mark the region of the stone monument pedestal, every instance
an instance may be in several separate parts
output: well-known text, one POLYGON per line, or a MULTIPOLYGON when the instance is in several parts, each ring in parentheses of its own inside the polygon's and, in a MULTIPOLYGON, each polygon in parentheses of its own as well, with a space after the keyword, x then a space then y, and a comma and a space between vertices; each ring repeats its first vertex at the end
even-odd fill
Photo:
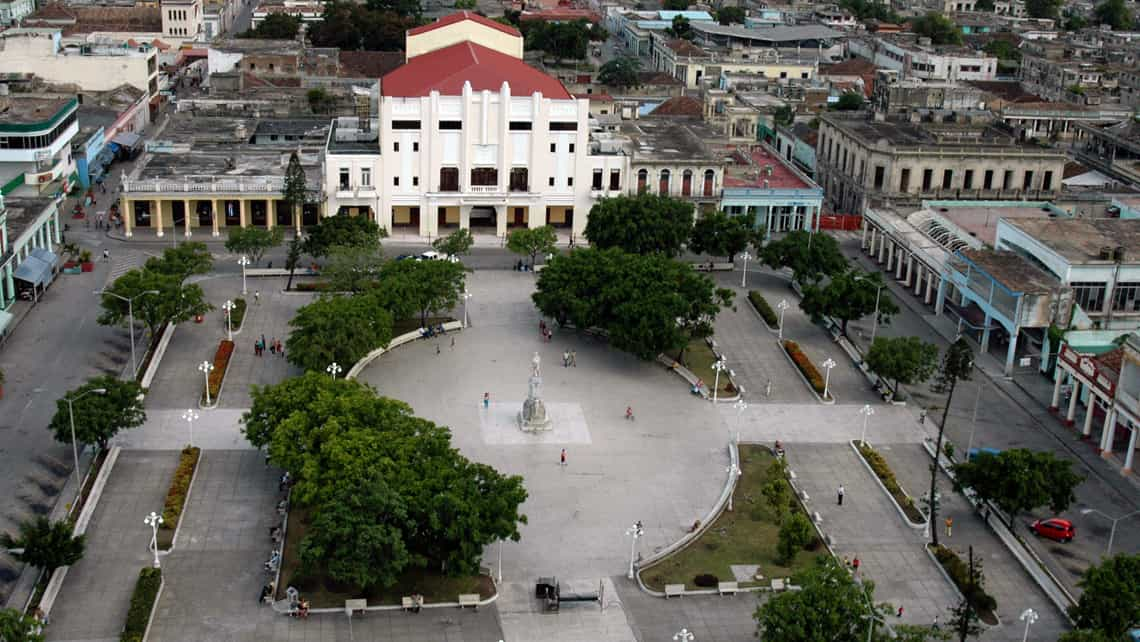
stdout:
POLYGON ((525 432, 533 432, 548 431, 552 429, 552 422, 546 411, 545 405, 539 397, 539 392, 541 384, 541 376, 531 375, 529 382, 529 390, 528 397, 518 415, 519 428, 525 432))

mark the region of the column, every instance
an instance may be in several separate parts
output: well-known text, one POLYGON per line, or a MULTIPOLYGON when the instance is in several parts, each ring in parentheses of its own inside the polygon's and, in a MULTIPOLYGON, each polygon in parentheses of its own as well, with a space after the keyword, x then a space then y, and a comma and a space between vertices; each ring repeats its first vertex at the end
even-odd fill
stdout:
POLYGON ((9 261, 5 266, 4 274, 5 290, 13 300, 15 297, 15 291, 13 277, 13 262, 9 261))
POLYGON ((896 261, 895 270, 895 276, 896 280, 901 280, 903 273, 903 267, 904 261, 903 250, 901 246, 899 248, 899 254, 896 261))
POLYGON ((191 235, 191 219, 192 215, 191 204, 191 199, 183 199, 184 215, 185 235, 188 239, 191 235))
POLYGON ((1069 405, 1066 413, 1065 422, 1066 426, 1073 426, 1075 417, 1077 402, 1080 395, 1081 383, 1075 376, 1072 380, 1072 387, 1071 396, 1069 400, 1069 405))
POLYGON ((861 233, 861 242, 860 247, 861 251, 865 251, 867 247, 867 243, 868 229, 869 225, 864 218, 861 233))
POLYGON ((157 199, 152 201, 152 214, 151 218, 154 222, 156 226, 156 236, 161 237, 164 235, 163 226, 161 206, 161 201, 157 199))
POLYGON ((1082 433, 1083 438, 1087 438, 1091 435, 1092 422, 1095 411, 1096 401, 1097 397, 1092 387, 1086 386, 1087 390, 1086 413, 1083 424, 1082 433))
POLYGON ((243 198, 238 198, 239 206, 239 221, 240 227, 244 228, 248 226, 248 220, 247 207, 246 205, 247 199, 243 198))
POLYGON ((460 229, 470 229, 470 213, 473 206, 465 205, 459 205, 460 214, 459 225, 460 229))
POLYGON ((1114 443, 1116 418, 1116 412, 1115 408, 1110 408, 1106 415, 1100 442, 1100 447, 1101 455, 1106 458, 1111 455, 1114 443))
POLYGON ((271 230, 274 228, 276 215, 276 204, 273 199, 269 198, 265 199, 266 205, 266 229, 271 230))
POLYGON ((914 255, 910 253, 907 257, 907 262, 906 266, 905 279, 904 283, 908 288, 912 283, 913 272, 914 264, 914 255))
POLYGON ((1130 432, 1130 436, 1124 464, 1123 472, 1127 474, 1132 472, 1133 459, 1137 444, 1137 437, 1140 433, 1140 429, 1134 427, 1130 432))
POLYGON ((886 254, 886 246, 885 242, 886 240, 880 233, 879 246, 877 256, 877 261, 879 264, 883 264, 886 254))
POLYGON ((1052 394, 1051 401, 1049 408, 1050 412, 1055 412, 1059 409, 1059 405, 1061 388, 1067 372, 1059 365, 1058 365, 1055 372, 1055 381, 1052 394))
POLYGON ((928 305, 931 303, 931 296, 933 292, 933 283, 934 273, 928 270, 927 275, 927 282, 925 295, 924 299, 924 303, 928 305))
POLYGON ((52 216, 54 234, 55 244, 62 244, 61 226, 59 218, 59 211, 57 207, 52 216))
POLYGON ((1005 362, 1004 373, 1007 377, 1012 376, 1016 354, 1016 348, 1018 341, 1020 328, 1016 325, 1010 333, 1010 340, 1005 362))
POLYGON ((940 275, 935 304, 935 312, 936 316, 941 316, 943 312, 944 306, 945 292, 947 281, 944 276, 940 275))
POLYGON ((495 205, 496 219, 496 235, 501 238, 506 236, 507 223, 506 219, 507 211, 507 205, 495 205))
POLYGON ((870 232, 870 238, 869 242, 865 248, 866 253, 873 256, 875 251, 876 232, 876 228, 867 224, 865 220, 864 221, 865 225, 868 225, 870 232))
POLYGON ((983 354, 988 353, 989 342, 991 331, 992 317, 987 313, 984 318, 984 325, 980 341, 980 352, 983 354))
POLYGON ((924 272, 925 268, 923 264, 919 262, 913 284, 914 284, 913 295, 916 296, 920 296, 923 284, 925 280, 924 277, 924 272))
POLYGON ((219 219, 222 214, 222 212, 219 206, 219 199, 211 199, 211 208, 212 236, 216 237, 220 236, 219 219))

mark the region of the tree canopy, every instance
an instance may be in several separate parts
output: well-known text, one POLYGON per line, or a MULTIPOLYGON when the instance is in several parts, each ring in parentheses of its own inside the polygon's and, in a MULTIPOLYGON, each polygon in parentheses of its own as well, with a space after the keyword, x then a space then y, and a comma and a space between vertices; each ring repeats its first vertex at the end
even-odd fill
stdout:
POLYGON ((750 220, 745 216, 732 216, 722 211, 702 215, 693 226, 687 248, 695 253, 726 257, 729 262, 733 261, 736 255, 747 248, 754 234, 750 220))
POLYGON ((1022 56, 1021 52, 1015 44, 1007 40, 995 39, 986 44, 983 50, 987 53, 996 57, 1000 60, 1005 60, 1017 62, 1021 61, 1022 56))
POLYGON ((327 256, 333 246, 378 246, 381 239, 387 236, 386 232, 368 216, 337 215, 321 218, 319 224, 308 229, 303 245, 304 252, 317 258, 327 256))
POLYGON ((876 337, 866 357, 866 364, 871 371, 889 381, 893 382, 897 394, 900 384, 915 384, 925 381, 931 377, 936 368, 939 352, 937 346, 924 342, 917 336, 891 338, 876 337))
POLYGON ((813 234, 806 231, 794 231, 786 234, 783 238, 769 242, 760 254, 760 258, 765 264, 774 269, 790 268, 793 273, 793 279, 800 284, 815 283, 825 276, 836 276, 847 270, 847 261, 841 253, 838 244, 834 238, 825 234, 813 234))
POLYGON ((830 316, 840 321, 842 334, 846 336, 849 322, 873 314, 878 310, 878 323, 887 324, 892 316, 899 312, 878 272, 872 273, 856 269, 849 269, 831 277, 825 285, 809 284, 804 287, 803 298, 800 303, 800 308, 813 317, 830 316))
POLYGON ((569 323, 578 328, 597 328, 606 332, 612 345, 647 361, 666 350, 683 348, 691 338, 709 330, 719 310, 731 304, 733 291, 716 287, 711 279, 694 271, 692 267, 659 254, 632 254, 616 249, 582 248, 564 256, 555 256, 538 275, 536 292, 532 298, 540 311, 564 324, 569 323))
POLYGON ((598 77, 599 83, 616 87, 631 87, 639 84, 639 72, 641 67, 640 60, 633 56, 620 56, 607 62, 600 67, 598 77))
POLYGON ((933 45, 960 45, 963 41, 962 32, 954 22, 937 12, 930 12, 925 15, 911 20, 911 29, 916 35, 930 38, 933 45))
POLYGON ((570 22, 530 21, 523 23, 526 50, 540 50, 560 58, 586 59, 591 33, 590 23, 583 19, 570 22))
POLYGON ((331 248, 321 273, 323 278, 335 291, 357 293, 376 286, 385 261, 379 245, 374 246, 335 246, 331 248))
POLYGON ((278 39, 291 40, 296 37, 301 25, 301 18, 283 13, 273 13, 268 15, 255 27, 240 34, 239 38, 270 39, 278 39))
POLYGON ((681 11, 688 10, 689 6, 690 6, 688 0, 663 0, 662 4, 663 10, 676 11, 681 11))
POLYGON ((861 21, 873 19, 895 24, 900 24, 904 20, 891 7, 890 3, 879 2, 875 0, 839 0, 839 6, 853 14, 861 21))
POLYGON ((1034 18, 1045 18, 1054 19, 1058 18, 1060 9, 1063 3, 1062 0, 1026 0, 1025 5, 1026 11, 1029 17, 1034 18))
POLYGON ((23 549, 23 552, 12 554, 15 558, 25 563, 50 573, 57 568, 74 564, 82 558, 85 547, 85 536, 73 536, 73 527, 69 521, 63 520, 53 522, 45 515, 19 523, 18 535, 14 536, 8 533, 0 534, 0 547, 12 549, 23 549))
POLYGON ((382 282, 379 295, 390 301, 400 301, 402 306, 420 313, 421 324, 426 325, 428 316, 434 313, 447 311, 456 307, 465 288, 466 271, 462 264, 443 260, 423 261, 404 260, 388 262, 381 271, 382 282))
POLYGON ((225 243, 225 249, 230 252, 247 255, 254 265, 259 264, 265 252, 269 249, 281 245, 284 239, 284 230, 280 227, 270 229, 252 226, 242 228, 238 227, 229 229, 227 239, 225 243))
MULTIPOLYGON (((934 453, 942 453, 944 435, 950 410, 958 381, 971 379, 973 367, 973 352, 965 338, 960 337, 949 346, 943 356, 935 382, 931 387, 933 391, 946 394, 947 398, 943 408, 934 453)), ((937 515, 939 506, 937 492, 938 466, 930 465, 931 478, 929 492, 929 523, 938 525, 937 515)), ((930 529, 933 544, 937 546, 939 542, 939 528, 930 529)))
POLYGON ((26 616, 16 609, 0 609, 0 640, 7 642, 43 642, 45 638, 42 632, 42 624, 35 618, 31 616, 26 616))
POLYGON ((532 228, 522 228, 513 230, 507 237, 507 249, 514 253, 529 257, 531 266, 533 269, 538 255, 553 254, 556 249, 557 234, 552 226, 548 225, 542 227, 532 228))
POLYGON ((1094 17, 1097 24, 1110 26, 1114 31, 1129 31, 1134 25, 1134 18, 1127 4, 1122 0, 1104 0, 1094 8, 1094 17))
POLYGON ((719 24, 727 26, 733 24, 745 24, 746 12, 744 8, 739 6, 722 6, 716 13, 719 24))
POLYGON ((200 242, 186 242, 172 248, 166 248, 161 256, 149 258, 144 265, 145 269, 178 277, 182 281, 193 274, 206 274, 211 271, 213 264, 213 258, 207 246, 200 242))
POLYGON ((196 284, 184 284, 180 274, 169 274, 145 268, 128 271, 104 290, 101 299, 102 312, 97 321, 103 325, 126 325, 132 305, 114 294, 133 301, 133 311, 135 319, 144 323, 153 337, 166 322, 180 323, 214 308, 206 302, 201 288, 196 284))
POLYGON ((666 28, 666 33, 675 38, 690 40, 694 39, 694 33, 690 22, 688 18, 682 15, 675 15, 671 23, 670 27, 666 28))
POLYGON ((862 93, 853 90, 849 90, 842 93, 839 97, 838 101, 834 104, 833 109, 840 111, 855 111, 863 108, 864 102, 864 97, 862 93))
POLYGON ((146 421, 146 412, 140 398, 144 391, 138 383, 105 375, 92 378, 57 402, 57 410, 49 425, 57 441, 66 444, 71 444, 71 415, 68 399, 72 400, 70 406, 74 408, 75 437, 79 443, 97 446, 101 449, 106 449, 110 440, 121 430, 140 426, 146 421), (106 392, 94 392, 101 389, 106 392))
POLYGON ((367 296, 351 296, 339 295, 322 297, 300 308, 289 324, 292 329, 286 343, 288 361, 304 370, 322 372, 334 361, 346 370, 357 361, 376 348, 387 346, 392 337, 393 319, 391 313, 378 305, 375 299, 367 296))
POLYGON ((689 240, 693 225, 693 205, 688 201, 646 193, 633 196, 621 196, 599 200, 591 209, 584 234, 594 248, 603 249, 615 247, 634 254, 660 253, 671 257, 679 254, 685 242, 689 240))
POLYGON ((468 254, 474 242, 473 238, 470 232, 467 228, 461 228, 445 236, 439 237, 432 242, 432 247, 437 251, 447 255, 459 257, 468 254))
MULTIPOLYGON (((1069 612, 1079 629, 1098 631, 1106 635, 1105 639, 1118 640, 1131 628, 1140 626, 1140 554, 1121 553, 1101 561, 1099 565, 1088 567, 1078 585, 1083 590, 1078 602, 1069 612)), ((1093 639, 1083 639, 1083 642, 1092 642, 1093 639)))
POLYGON ((302 207, 308 199, 307 180, 304 169, 297 152, 293 151, 290 155, 283 184, 282 198, 290 207, 294 216, 298 216, 302 207))
POLYGON ((1011 526, 1019 513, 1046 505, 1054 512, 1060 512, 1068 508, 1075 499, 1074 490, 1085 478, 1074 472, 1070 461, 1057 458, 1052 452, 1036 452, 1025 449, 1008 449, 997 454, 981 453, 976 459, 955 465, 957 484, 971 488, 984 500, 992 501, 1006 513, 1011 526))
MULTIPOLYGON (((342 0, 330 0, 325 6, 321 21, 309 25, 306 34, 314 47, 334 47, 349 51, 361 50, 370 51, 402 51, 405 45, 405 31, 419 25, 418 1, 414 12, 402 13, 412 10, 408 7, 398 7, 399 10, 387 10, 382 7, 395 5, 385 2, 370 2, 366 5, 342 0)), ((397 4, 401 4, 406 0, 397 0, 397 4)))

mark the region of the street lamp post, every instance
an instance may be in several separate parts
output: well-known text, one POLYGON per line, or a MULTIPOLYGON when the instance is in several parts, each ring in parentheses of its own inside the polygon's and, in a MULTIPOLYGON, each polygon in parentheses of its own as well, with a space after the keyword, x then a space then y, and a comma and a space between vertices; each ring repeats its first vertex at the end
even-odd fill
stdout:
POLYGON ((198 370, 204 374, 205 384, 206 404, 208 407, 211 403, 209 385, 209 377, 210 373, 214 368, 213 364, 208 361, 204 361, 198 365, 198 370))
POLYGON ((787 299, 782 299, 777 305, 779 312, 778 338, 782 343, 782 336, 784 317, 784 313, 790 306, 786 300, 787 299))
POLYGON ((78 492, 81 492, 82 485, 79 474, 79 462, 75 427, 73 403, 85 396, 93 393, 103 395, 108 391, 104 388, 96 388, 87 391, 73 398, 65 396, 64 399, 68 403, 71 439, 73 450, 74 468, 77 484, 78 492))
POLYGON ((1038 615, 1036 611, 1031 608, 1027 608, 1019 617, 1020 620, 1026 623, 1025 631, 1023 637, 1023 642, 1027 642, 1030 626, 1038 620, 1038 615))
POLYGON ((500 539, 498 549, 497 581, 501 586, 502 580, 502 563, 503 541, 504 540, 500 539))
MULTIPOLYGON (((737 412, 737 428, 736 443, 739 444, 740 440, 743 413, 747 410, 748 406, 747 402, 742 398, 737 400, 733 405, 737 412)), ((731 441, 731 434, 730 439, 731 441)))
POLYGON ((228 300, 223 303, 222 307, 226 319, 228 340, 232 342, 233 340, 232 325, 232 310, 236 307, 232 300, 228 300))
POLYGON ((463 313, 463 324, 464 328, 467 328, 469 324, 469 321, 467 308, 469 299, 473 296, 471 294, 469 291, 465 290, 462 296, 464 302, 463 313))
POLYGON ((639 520, 626 531, 626 535, 631 537, 631 554, 629 567, 627 575, 627 579, 634 579, 634 573, 636 550, 636 543, 639 538, 644 535, 644 529, 641 521, 639 520))
POLYGON ((719 380, 720 373, 727 368, 725 361, 723 357, 719 357, 712 366, 715 372, 714 379, 713 404, 715 404, 718 400, 719 380))
MULTIPOLYGON (((873 323, 871 335, 871 344, 873 344, 876 335, 878 323, 879 315, 880 298, 882 290, 886 287, 885 282, 884 284, 877 286, 875 305, 873 316, 873 323)), ((854 279, 856 281, 867 280, 863 276, 859 276, 854 279)))
MULTIPOLYGON (((733 478, 737 478, 742 474, 740 469, 736 464, 732 464, 725 469, 731 479, 733 478)), ((731 512, 733 511, 733 499, 735 487, 730 492, 728 500, 728 505, 727 510, 731 512)))
POLYGON ((152 533, 151 546, 154 552, 154 558, 153 565, 156 569, 160 567, 160 562, 157 545, 157 531, 159 526, 163 524, 164 520, 162 516, 152 510, 144 519, 144 523, 152 528, 152 533))
POLYGON ((199 413, 192 409, 187 409, 182 416, 183 419, 188 422, 189 428, 189 446, 193 446, 194 437, 193 426, 194 422, 199 418, 199 413))
POLYGON ((835 367, 838 364, 830 357, 821 364, 826 370, 825 379, 825 387, 823 397, 825 400, 829 398, 829 382, 831 369, 835 367))
POLYGON ((335 361, 326 368, 326 372, 328 372, 334 380, 336 379, 339 374, 343 370, 339 363, 338 365, 335 361))
POLYGON ((979 384, 977 387, 975 402, 973 409, 971 430, 969 435, 966 453, 967 459, 971 450, 977 425, 977 416, 980 399, 982 392, 983 386, 979 384))
POLYGON ((242 293, 244 297, 247 293, 246 268, 250 264, 250 260, 247 255, 243 255, 239 258, 238 263, 242 269, 242 293))
POLYGON ((134 330, 133 303, 134 299, 147 294, 160 294, 159 290, 149 290, 141 292, 130 298, 115 293, 105 290, 96 291, 95 294, 106 294, 127 302, 128 304, 129 330, 130 334, 132 369, 132 378, 137 375, 137 364, 135 343, 134 330))
POLYGON ((748 262, 752 257, 746 250, 741 256, 743 263, 742 288, 747 288, 747 274, 748 262))
POLYGON ((859 411, 863 416, 863 427, 860 442, 860 446, 865 445, 865 439, 869 417, 874 414, 874 408, 868 404, 865 404, 859 411))
POLYGON ((693 642, 695 635, 686 628, 683 628, 672 637, 675 642, 693 642))
POLYGON ((1089 508, 1080 510, 1082 515, 1088 515, 1094 513, 1098 514, 1112 522, 1110 533, 1105 555, 1106 557, 1111 556, 1111 552, 1113 545, 1116 528, 1119 522, 1136 515, 1140 514, 1140 510, 1135 511, 1117 518, 1113 518, 1100 510, 1089 508))

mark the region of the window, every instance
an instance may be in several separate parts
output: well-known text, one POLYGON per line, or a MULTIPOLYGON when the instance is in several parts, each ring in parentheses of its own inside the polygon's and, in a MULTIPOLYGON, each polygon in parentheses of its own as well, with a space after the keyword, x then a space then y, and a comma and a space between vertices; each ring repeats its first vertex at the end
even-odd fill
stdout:
POLYGON ((419 142, 414 141, 412 144, 412 151, 414 152, 418 152, 419 150, 419 142))
POLYGON ((963 180, 963 189, 973 189, 973 182, 974 170, 965 170, 963 180))
POLYGON ((400 179, 398 176, 394 176, 396 177, 393 177, 393 185, 398 187, 400 183, 400 179))
POLYGON ((371 187, 371 168, 361 168, 361 186, 367 187, 371 187))
POLYGON ((530 131, 532 128, 532 123, 527 121, 511 121, 509 124, 509 130, 514 131, 530 131))
POLYGON ((1117 284, 1114 289, 1113 300, 1113 310, 1124 312, 1140 312, 1140 282, 1123 282, 1117 284))
POLYGON ((1008 190, 1011 188, 1013 179, 1013 170, 1005 170, 1003 175, 1002 190, 1008 190))
POLYGON ((944 171, 942 181, 942 189, 950 189, 952 185, 953 174, 953 170, 948 169, 944 171))
POLYGON ((413 176, 412 179, 412 184, 413 186, 417 186, 419 185, 419 181, 418 176, 413 176))
POLYGON ((551 176, 548 180, 548 186, 553 187, 555 184, 555 177, 551 176))
POLYGON ((349 189, 350 183, 350 172, 349 168, 339 168, 339 186, 341 190, 349 189))
POLYGON ((458 177, 459 173, 458 167, 442 167, 440 170, 440 191, 448 192, 449 191, 458 191, 459 187, 458 177))
POLYGON ((498 168, 490 167, 481 167, 471 169, 471 185, 476 186, 492 186, 497 185, 498 181, 497 176, 498 168))
POLYGON ((637 174, 637 194, 642 194, 646 192, 647 186, 647 181, 648 173, 646 169, 640 169, 637 174))
POLYGON ((549 127, 550 131, 577 131, 578 125, 576 121, 572 122, 550 122, 549 127))
POLYGON ((574 153, 575 151, 575 144, 571 143, 569 145, 569 153, 574 153))
POLYGON ((882 166, 875 166, 874 171, 874 189, 879 190, 883 188, 885 173, 885 168, 882 166))
POLYGON ((927 192, 931 189, 933 173, 933 169, 923 169, 922 187, 922 191, 927 192))
POLYGON ((1032 186, 1032 181, 1034 172, 1030 170, 1026 170, 1023 177, 1023 182, 1022 189, 1026 191, 1030 190, 1032 186))
POLYGON ((994 170, 985 170, 983 178, 983 189, 988 190, 992 189, 993 184, 994 170))
POLYGON ((596 190, 601 190, 603 183, 603 170, 599 169, 594 169, 593 171, 591 189, 596 190))
POLYGON ((781 71, 780 73, 780 77, 781 79, 785 79, 788 77, 788 73, 785 71, 781 71))
POLYGON ((801 79, 808 79, 809 77, 809 73, 807 72, 801 72, 801 79))
POLYGON ((1053 171, 1045 171, 1043 179, 1041 189, 1046 191, 1051 190, 1051 186, 1053 177, 1053 171))
POLYGON ((1095 282, 1073 282, 1070 284, 1073 289, 1074 297, 1074 302, 1078 304, 1087 313, 1099 313, 1102 309, 1104 303, 1106 284, 1095 282))
POLYGON ((417 130, 421 129, 421 121, 417 120, 392 120, 392 129, 397 130, 417 130))
POLYGON ((556 143, 550 143, 550 151, 551 153, 555 153, 556 151, 556 143))
POLYGON ((669 193, 670 183, 670 172, 667 168, 660 171, 659 180, 659 194, 666 197, 669 193))
POLYGON ((439 130, 462 130, 462 121, 449 120, 447 121, 439 121, 439 130))
POLYGON ((620 190, 620 170, 611 170, 610 177, 609 190, 620 190))
POLYGON ((400 150, 400 145, 398 141, 393 142, 393 151, 395 152, 399 152, 400 150))
POLYGON ((910 168, 905 168, 901 170, 900 182, 900 186, 899 188, 900 192, 905 193, 909 191, 910 173, 910 168))
POLYGON ((715 172, 711 169, 705 170, 704 179, 704 196, 713 196, 713 191, 715 179, 715 172))
POLYGON ((685 169, 682 175, 682 196, 692 196, 692 185, 693 173, 691 170, 685 169))
POLYGON ((522 167, 516 167, 510 169, 509 180, 509 191, 527 192, 529 188, 528 173, 528 168, 522 167))
POLYGON ((568 187, 572 187, 573 185, 573 177, 568 177, 567 180, 567 185, 568 187))

